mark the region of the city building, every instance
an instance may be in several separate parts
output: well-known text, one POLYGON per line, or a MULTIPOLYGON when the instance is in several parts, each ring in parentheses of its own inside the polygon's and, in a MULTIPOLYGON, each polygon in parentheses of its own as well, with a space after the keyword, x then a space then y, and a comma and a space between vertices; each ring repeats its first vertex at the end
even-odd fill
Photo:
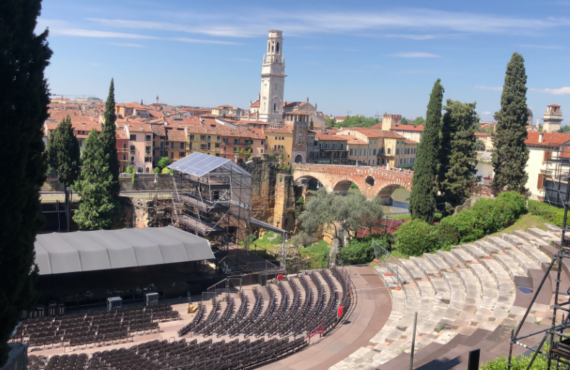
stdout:
POLYGON ((486 133, 482 133, 476 132, 475 135, 477 139, 481 141, 484 145, 485 147, 485 151, 493 151, 492 134, 486 133))
POLYGON ((401 125, 401 115, 389 114, 384 114, 383 117, 382 122, 372 126, 370 128, 383 130, 387 131, 391 131, 404 137, 404 138, 418 142, 420 142, 424 127, 423 125, 401 125))
POLYGON ((550 104, 552 105, 548 105, 543 117, 543 132, 548 133, 555 133, 559 131, 561 127, 561 123, 563 119, 562 116, 562 112, 559 105, 555 104, 550 104))
POLYGON ((334 135, 322 132, 316 132, 315 136, 319 151, 318 157, 316 158, 315 163, 324 164, 348 164, 348 141, 352 138, 346 135, 334 135))
POLYGON ((282 128, 269 128, 264 130, 264 133, 267 138, 266 145, 266 154, 272 156, 276 156, 283 155, 283 162, 290 166, 291 162, 291 159, 293 143, 293 130, 290 126, 286 126, 282 128))
MULTIPOLYGON (((149 124, 136 120, 124 120, 122 123, 124 129, 129 138, 129 145, 130 165, 132 165, 137 173, 152 173, 153 155, 153 133, 152 128, 149 124)), ((120 123, 118 119, 116 123, 120 123)))

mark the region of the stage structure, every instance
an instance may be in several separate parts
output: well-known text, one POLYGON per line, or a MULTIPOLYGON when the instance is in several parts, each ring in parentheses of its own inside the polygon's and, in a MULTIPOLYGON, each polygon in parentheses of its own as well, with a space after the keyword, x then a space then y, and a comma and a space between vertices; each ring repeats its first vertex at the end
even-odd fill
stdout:
POLYGON ((559 152, 552 153, 548 161, 554 167, 544 179, 546 197, 545 201, 553 205, 564 207, 563 226, 560 233, 562 238, 552 244, 557 250, 540 283, 520 323, 511 333, 510 348, 508 362, 508 369, 512 367, 512 355, 513 345, 520 345, 533 352, 532 358, 526 369, 530 369, 539 353, 547 357, 548 361, 547 369, 556 363, 556 369, 570 369, 570 289, 566 292, 560 292, 562 269, 568 270, 570 266, 570 241, 565 234, 570 230, 567 226, 570 194, 567 190, 567 186, 570 179, 569 171, 570 167, 570 147, 566 144, 561 146, 559 152), (555 298, 553 308, 552 320, 549 328, 523 335, 519 334, 531 310, 534 303, 542 289, 551 289, 550 284, 544 285, 552 269, 557 275, 554 294, 555 298), (543 336, 537 347, 530 347, 520 341, 533 336, 543 336), (550 345, 546 351, 545 343, 550 345))
POLYGON ((545 194, 544 202, 561 208, 564 207, 564 201, 567 197, 568 187, 568 178, 570 171, 570 141, 559 146, 557 151, 545 152, 545 158, 547 171, 539 176, 542 176, 543 180, 543 186, 545 194))
MULTIPOLYGON (((229 255, 230 245, 237 245, 244 240, 249 231, 251 218, 252 186, 252 178, 251 174, 231 160, 201 153, 195 152, 190 155, 168 166, 174 173, 174 189, 173 202, 174 214, 173 221, 182 229, 190 231, 208 238, 219 250, 218 263, 229 255)), ((234 262, 238 266, 239 253, 236 253, 234 262)))

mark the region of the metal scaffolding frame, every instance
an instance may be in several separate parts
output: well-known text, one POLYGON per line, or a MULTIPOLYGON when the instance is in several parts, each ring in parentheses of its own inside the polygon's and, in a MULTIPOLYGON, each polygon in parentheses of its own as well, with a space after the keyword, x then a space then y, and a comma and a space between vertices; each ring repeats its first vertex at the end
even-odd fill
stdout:
POLYGON ((566 190, 570 178, 570 144, 566 143, 561 145, 559 151, 547 153, 547 162, 549 170, 542 174, 545 193, 545 202, 564 208, 563 224, 560 241, 552 244, 559 249, 553 257, 520 323, 511 333, 510 345, 508 361, 508 369, 512 368, 512 359, 513 345, 520 345, 534 353, 526 370, 531 367, 539 353, 548 358, 548 370, 555 361, 557 369, 562 368, 570 369, 570 318, 570 292, 560 292, 561 275, 563 266, 563 260, 570 257, 570 238, 567 239, 565 234, 570 230, 567 226, 570 192, 566 190), (520 331, 537 297, 542 289, 551 289, 543 286, 553 268, 556 272, 556 287, 554 293, 555 297, 551 324, 549 328, 533 332, 529 334, 519 336, 520 331), (542 334, 542 339, 536 348, 525 345, 521 340, 542 334), (549 344, 548 351, 542 349, 548 340, 549 344), (557 320, 558 311, 562 311, 561 319, 557 320), (561 295, 565 296, 561 302, 561 295))
MULTIPOLYGON (((249 232, 251 216, 252 184, 252 178, 251 174, 229 159, 222 158, 195 152, 189 156, 174 163, 168 167, 174 170, 173 180, 175 189, 173 196, 173 207, 177 226, 208 238, 218 246, 217 257, 218 262, 226 260, 232 243, 236 245, 243 241, 249 232)), ((238 252, 236 254, 234 262, 236 266, 240 265, 238 252)))

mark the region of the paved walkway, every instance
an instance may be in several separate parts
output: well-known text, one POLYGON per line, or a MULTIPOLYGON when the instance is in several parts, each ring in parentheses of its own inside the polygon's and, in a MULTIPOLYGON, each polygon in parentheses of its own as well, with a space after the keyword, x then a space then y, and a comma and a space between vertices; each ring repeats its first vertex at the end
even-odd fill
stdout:
POLYGON ((351 277, 356 289, 356 303, 346 322, 326 337, 319 340, 318 336, 311 338, 311 345, 301 352, 260 368, 266 370, 324 370, 344 359, 360 348, 368 345, 370 339, 383 327, 391 312, 391 300, 390 295, 383 283, 374 270, 368 267, 351 267, 351 277))

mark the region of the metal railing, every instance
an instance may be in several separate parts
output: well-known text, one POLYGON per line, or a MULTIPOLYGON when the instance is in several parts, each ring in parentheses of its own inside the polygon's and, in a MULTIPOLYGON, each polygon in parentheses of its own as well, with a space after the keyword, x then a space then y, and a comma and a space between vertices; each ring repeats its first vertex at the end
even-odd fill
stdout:
POLYGON ((398 259, 391 254, 389 250, 380 245, 376 240, 372 240, 374 251, 375 257, 381 267, 386 271, 392 275, 394 282, 398 287, 402 288, 402 280, 400 276, 398 259))

